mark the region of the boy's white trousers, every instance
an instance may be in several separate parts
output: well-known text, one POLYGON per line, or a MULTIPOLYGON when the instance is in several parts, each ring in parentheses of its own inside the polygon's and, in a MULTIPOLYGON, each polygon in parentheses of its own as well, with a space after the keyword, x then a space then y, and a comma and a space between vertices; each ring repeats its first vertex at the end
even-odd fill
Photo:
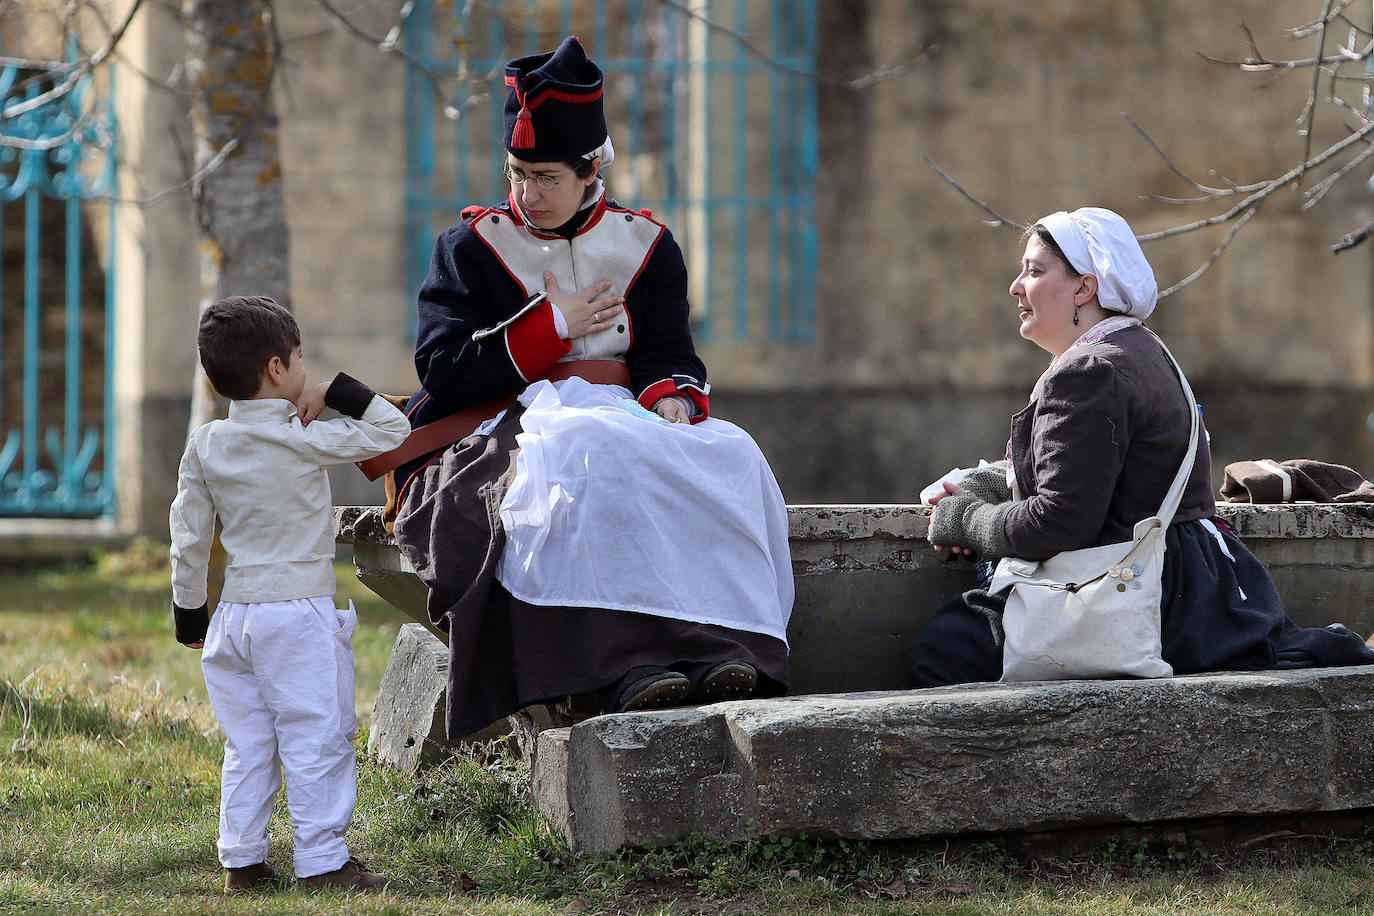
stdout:
POLYGON ((301 878, 339 869, 350 857, 344 837, 356 804, 355 756, 351 741, 355 726, 353 658, 350 639, 357 620, 351 601, 347 609, 337 609, 331 596, 278 602, 247 604, 220 603, 210 623, 201 660, 209 695, 225 737, 218 850, 221 863, 228 869, 264 862, 270 845, 265 832, 284 773, 288 808, 294 829, 294 873, 301 878))

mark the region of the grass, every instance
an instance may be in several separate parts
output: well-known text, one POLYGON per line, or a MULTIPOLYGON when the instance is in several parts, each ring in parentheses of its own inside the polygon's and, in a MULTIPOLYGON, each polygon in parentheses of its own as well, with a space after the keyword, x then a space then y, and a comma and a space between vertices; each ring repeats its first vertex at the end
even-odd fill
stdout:
MULTIPOLYGON (((299 893, 287 881, 271 895, 226 900, 214 852, 221 743, 194 654, 172 641, 163 548, 143 545, 80 568, 0 571, 0 913, 563 914, 579 913, 918 914, 1208 914, 1320 914, 1374 912, 1374 836, 1277 840, 1228 854, 1178 840, 1121 835, 1089 848, 1023 858, 999 841, 881 845, 796 837, 725 845, 698 838, 661 850, 576 857, 531 807, 527 769, 496 746, 479 747, 414 779, 368 761, 360 734, 359 807, 349 839, 355 853, 393 875, 392 889, 377 897, 299 893)), ((401 617, 359 587, 346 566, 340 568, 341 598, 354 598, 361 623, 355 635, 361 720, 364 724, 401 617)), ((290 827, 279 803, 269 861, 280 872, 290 874, 290 827)))

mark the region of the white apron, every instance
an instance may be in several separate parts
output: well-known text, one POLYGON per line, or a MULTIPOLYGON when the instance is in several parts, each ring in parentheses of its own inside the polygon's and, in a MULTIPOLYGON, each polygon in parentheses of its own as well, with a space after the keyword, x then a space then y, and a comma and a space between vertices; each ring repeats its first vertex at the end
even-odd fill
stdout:
POLYGON ((785 503, 768 464, 750 436, 734 424, 710 418, 694 425, 669 423, 639 406, 624 387, 591 384, 577 377, 566 381, 534 383, 519 398, 524 407, 515 478, 499 508, 507 540, 496 575, 510 593, 529 604, 601 608, 642 613, 765 634, 784 641, 794 596, 785 503))

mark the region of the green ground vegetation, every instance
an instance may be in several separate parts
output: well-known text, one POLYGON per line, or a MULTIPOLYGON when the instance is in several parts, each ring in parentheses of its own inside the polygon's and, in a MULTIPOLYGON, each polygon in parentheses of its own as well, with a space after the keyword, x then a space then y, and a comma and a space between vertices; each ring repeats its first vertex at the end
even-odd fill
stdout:
MULTIPOLYGON (((346 564, 340 566, 341 599, 354 598, 361 622, 354 638, 358 675, 360 801, 350 841, 357 855, 395 878, 387 894, 367 898, 296 891, 287 880, 271 894, 226 900, 214 852, 221 740, 201 680, 197 654, 172 641, 165 546, 141 544, 76 567, 0 571, 0 911, 138 914, 246 913, 511 914, 631 913, 976 914, 1322 914, 1374 912, 1374 834, 1349 839, 1282 837, 1227 853, 1165 839, 1115 837, 1087 849, 1025 858, 998 841, 880 845, 795 837, 728 845, 693 839, 664 850, 575 857, 530 805, 527 769, 499 744, 474 748, 415 779, 367 760, 365 722, 401 618, 355 583, 346 564)), ((279 802, 270 862, 278 872, 290 874, 290 826, 279 802)))

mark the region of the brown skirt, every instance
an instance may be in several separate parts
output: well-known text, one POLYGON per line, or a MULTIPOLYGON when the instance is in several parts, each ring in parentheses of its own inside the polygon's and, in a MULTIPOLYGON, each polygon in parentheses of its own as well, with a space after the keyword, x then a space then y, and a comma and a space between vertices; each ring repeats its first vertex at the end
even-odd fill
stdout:
POLYGON ((512 597, 497 582, 484 613, 480 639, 467 650, 450 651, 449 736, 469 734, 525 706, 602 692, 636 668, 648 666, 677 670, 728 660, 746 661, 759 670, 760 680, 756 696, 776 696, 787 692, 787 647, 782 641, 767 635, 639 613, 593 608, 535 606, 512 597), (455 684, 453 663, 459 656, 468 673, 462 686, 455 684))
POLYGON ((494 577, 504 540, 498 509, 514 473, 521 408, 516 404, 488 436, 472 436, 446 450, 410 478, 402 495, 394 532, 398 546, 430 590, 427 610, 432 621, 449 636, 446 730, 451 739, 471 734, 525 706, 603 691, 637 667, 651 666, 675 669, 738 659, 752 664, 760 672, 759 695, 779 695, 787 690, 787 645, 778 638, 741 630, 619 610, 532 605, 511 597, 494 577))

